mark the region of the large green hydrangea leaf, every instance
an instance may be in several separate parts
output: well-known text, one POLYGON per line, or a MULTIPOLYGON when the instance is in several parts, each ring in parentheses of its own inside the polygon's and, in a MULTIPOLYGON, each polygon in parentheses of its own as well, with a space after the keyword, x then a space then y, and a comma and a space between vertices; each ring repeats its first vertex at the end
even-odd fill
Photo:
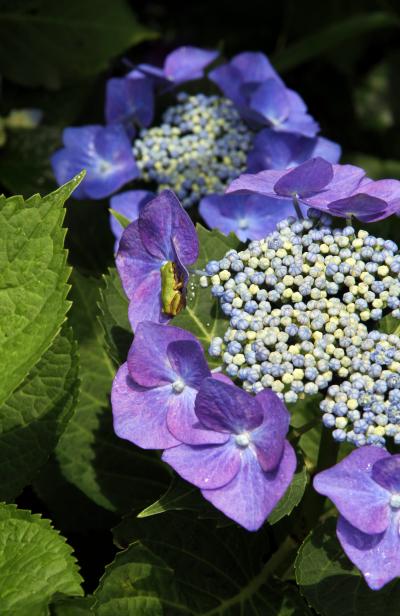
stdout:
POLYGON ((94 611, 99 616, 118 616, 128 614, 139 616, 175 616, 186 614, 205 616, 235 616, 240 614, 252 616, 308 616, 309 611, 294 586, 284 585, 272 578, 272 571, 292 553, 293 546, 289 540, 280 554, 272 555, 265 532, 249 533, 233 525, 226 528, 217 528, 209 521, 197 520, 185 513, 167 513, 161 523, 157 516, 140 520, 127 518, 115 531, 116 542, 123 547, 129 544, 128 549, 118 554, 114 562, 108 567, 94 596, 96 600, 94 611))
POLYGON ((13 505, 0 504, 0 614, 12 616, 45 616, 49 614, 48 605, 56 593, 68 595, 82 595, 81 578, 71 549, 60 534, 53 529, 49 521, 27 511, 18 509, 13 505))
POLYGON ((37 195, 25 202, 21 197, 0 198, 0 406, 24 379, 43 354, 48 349, 60 328, 70 304, 67 300, 69 268, 66 264, 66 252, 64 248, 65 231, 62 227, 64 215, 64 203, 83 177, 84 171, 64 186, 42 199, 37 195))
POLYGON ((72 339, 72 331, 66 327, 56 338, 52 345, 42 357, 23 382, 0 408, 0 499, 11 500, 30 482, 40 468, 46 463, 73 411, 78 393, 78 360, 76 346, 72 339))

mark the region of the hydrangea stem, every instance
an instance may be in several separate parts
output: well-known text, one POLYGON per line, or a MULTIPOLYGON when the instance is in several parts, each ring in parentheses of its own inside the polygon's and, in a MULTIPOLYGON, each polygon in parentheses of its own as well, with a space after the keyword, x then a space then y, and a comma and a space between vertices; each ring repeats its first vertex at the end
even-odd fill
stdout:
POLYGON ((293 205, 296 212, 296 214, 299 220, 303 220, 304 218, 304 217, 301 210, 298 199, 296 195, 293 195, 293 205))

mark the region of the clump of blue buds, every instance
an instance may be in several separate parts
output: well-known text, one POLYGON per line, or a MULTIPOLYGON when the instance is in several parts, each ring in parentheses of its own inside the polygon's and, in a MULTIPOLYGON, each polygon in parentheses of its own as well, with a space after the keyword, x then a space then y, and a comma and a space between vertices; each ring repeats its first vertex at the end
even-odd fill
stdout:
MULTIPOLYGON (((378 323, 386 314, 400 320, 400 255, 396 244, 352 227, 332 228, 332 219, 324 213, 309 210, 307 219, 288 218, 277 224, 277 230, 262 240, 252 241, 243 251, 229 250, 221 260, 208 263, 205 271, 211 278, 212 294, 220 299, 221 310, 231 320, 223 338, 217 337, 212 340, 209 351, 212 356, 221 357, 225 371, 230 377, 238 379, 246 391, 257 393, 269 387, 288 403, 294 403, 308 395, 322 393, 326 396, 320 404, 324 425, 332 429, 336 441, 348 441, 358 446, 368 444, 384 445, 388 436, 400 445, 400 337, 376 331, 378 323)), ((207 284, 205 277, 200 284, 207 284)))
POLYGON ((223 193, 225 188, 237 175, 245 170, 247 155, 252 145, 253 133, 242 120, 233 103, 225 98, 200 94, 192 96, 182 92, 177 94, 178 104, 167 109, 162 116, 162 125, 142 130, 134 143, 134 155, 144 181, 154 181, 160 190, 173 189, 186 208, 195 204, 204 196, 211 193, 223 193))

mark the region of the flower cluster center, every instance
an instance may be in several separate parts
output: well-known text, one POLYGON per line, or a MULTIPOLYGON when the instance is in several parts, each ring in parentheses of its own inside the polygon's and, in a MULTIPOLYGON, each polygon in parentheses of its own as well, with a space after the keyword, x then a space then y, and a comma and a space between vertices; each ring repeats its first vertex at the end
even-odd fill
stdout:
POLYGON ((251 438, 248 432, 243 432, 235 437, 235 442, 239 447, 244 448, 248 447, 250 443, 251 438))
POLYGON ((133 147, 135 158, 145 181, 157 183, 160 191, 164 189, 173 189, 185 207, 197 204, 202 197, 211 193, 223 193, 226 186, 246 168, 247 154, 252 144, 252 133, 241 119, 232 102, 222 97, 201 95, 191 96, 181 92, 178 96, 178 104, 166 110, 160 126, 142 130, 133 147))
POLYGON ((172 388, 175 393, 179 394, 183 392, 186 386, 184 381, 180 378, 179 378, 172 383, 172 388))

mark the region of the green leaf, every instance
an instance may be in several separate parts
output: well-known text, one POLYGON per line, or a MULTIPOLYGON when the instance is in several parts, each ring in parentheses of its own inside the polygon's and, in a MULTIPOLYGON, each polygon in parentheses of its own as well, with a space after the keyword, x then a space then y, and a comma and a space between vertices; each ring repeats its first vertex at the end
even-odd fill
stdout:
POLYGON ((49 347, 60 328, 70 304, 66 299, 68 288, 67 281, 70 271, 66 263, 66 252, 63 247, 65 232, 62 226, 64 215, 63 204, 84 176, 84 171, 67 184, 42 199, 37 195, 24 202, 21 197, 0 198, 0 406, 23 380, 42 355, 49 347))
POLYGON ((72 340, 71 329, 65 329, 55 340, 50 348, 42 357, 23 382, 0 408, 0 500, 12 500, 29 483, 41 467, 46 463, 60 436, 72 414, 78 394, 78 359, 75 344, 72 340))
POLYGON ((217 529, 210 521, 195 520, 186 513, 167 513, 161 525, 157 517, 124 520, 114 533, 118 544, 124 546, 134 541, 127 550, 117 555, 116 559, 107 569, 95 594, 96 601, 95 610, 99 616, 117 616, 128 613, 137 616, 189 614, 203 616, 234 616, 238 614, 269 616, 303 616, 309 612, 298 594, 295 599, 289 587, 284 587, 278 597, 273 588, 278 585, 270 578, 276 568, 292 556, 293 545, 291 541, 285 542, 281 551, 271 557, 266 532, 250 533, 235 526, 217 529))
MULTIPOLYGON (((212 338, 216 336, 223 336, 229 325, 229 321, 220 309, 219 301, 211 295, 211 287, 205 288, 200 287, 198 274, 192 274, 189 279, 187 293, 187 304, 185 309, 176 317, 172 320, 171 324, 192 332, 199 340, 207 353, 212 338)), ((190 269, 202 271, 210 260, 220 260, 229 249, 239 249, 241 244, 237 237, 232 233, 227 237, 216 229, 209 231, 198 224, 197 229, 200 246, 200 253, 197 263, 190 269)), ((221 366, 221 361, 208 356, 208 361, 211 366, 221 366)))
POLYGON ((298 461, 297 469, 292 481, 282 499, 277 504, 271 513, 268 518, 268 522, 273 525, 280 521, 284 517, 290 515, 294 508, 299 504, 303 497, 308 480, 307 471, 302 457, 299 453, 297 457, 298 461))
POLYGON ((131 222, 127 217, 126 217, 122 214, 111 208, 109 208, 109 211, 116 220, 120 223, 124 230, 131 222))
POLYGON ((27 511, 18 509, 13 505, 1 505, 0 506, 0 613, 12 616, 48 616, 48 605, 55 594, 60 593, 67 595, 82 595, 81 578, 71 549, 57 531, 53 529, 49 521, 27 511))
POLYGON ((87 278, 74 271, 71 294, 73 305, 70 314, 70 322, 78 340, 81 364, 81 383, 80 394, 75 413, 62 436, 55 451, 55 456, 65 478, 97 504, 111 511, 125 512, 134 507, 140 508, 149 504, 164 491, 169 482, 170 476, 165 467, 154 452, 146 452, 119 438, 114 434, 109 399, 115 369, 104 347, 103 331, 97 319, 97 305, 99 298, 99 280, 87 278))
POLYGON ((370 590, 358 571, 346 557, 336 537, 335 529, 336 519, 329 519, 323 524, 317 527, 306 539, 300 549, 295 563, 296 575, 296 580, 308 602, 318 613, 324 616, 375 616, 379 615, 392 616, 397 616, 400 599, 400 581, 394 581, 378 592, 370 590))
POLYGON ((63 598, 51 604, 51 616, 89 616, 94 614, 91 608, 93 605, 94 601, 93 597, 90 596, 86 597, 81 597, 63 598))
POLYGON ((332 24, 323 28, 319 28, 317 33, 309 35, 278 53, 271 59, 277 71, 286 71, 293 68, 341 45, 347 41, 352 41, 356 37, 378 29, 399 27, 400 21, 394 15, 384 12, 373 12, 375 13, 361 14, 332 24))
POLYGON ((98 73, 106 68, 111 59, 130 47, 154 36, 153 32, 139 24, 126 0, 115 0, 111 3, 106 0, 82 0, 78 3, 65 0, 54 2, 50 0, 0 0, 0 37, 2 41, 0 56, 0 72, 6 78, 25 86, 42 86, 53 89, 59 88, 62 84, 98 73))
POLYGON ((129 348, 132 342, 132 333, 128 318, 128 300, 125 294, 117 270, 112 267, 104 278, 104 285, 100 292, 100 300, 99 304, 100 310, 99 319, 104 332, 106 346, 109 354, 117 365, 123 363, 126 359, 129 348))
POLYGON ((400 320, 388 315, 382 319, 379 323, 379 330, 387 334, 393 334, 400 335, 400 320))

